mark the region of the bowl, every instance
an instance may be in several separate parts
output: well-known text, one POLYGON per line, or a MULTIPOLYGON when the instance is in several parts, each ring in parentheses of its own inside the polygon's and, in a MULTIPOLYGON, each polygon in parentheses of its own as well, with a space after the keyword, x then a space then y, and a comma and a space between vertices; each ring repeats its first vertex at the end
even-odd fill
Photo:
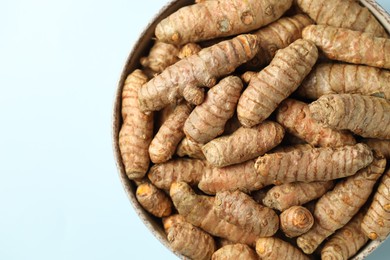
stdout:
MULTIPOLYGON (((193 4, 193 0, 173 0, 162 8, 145 28, 136 42, 131 51, 124 66, 116 91, 113 104, 112 125, 112 135, 113 151, 120 180, 127 195, 134 209, 143 222, 157 239, 164 245, 180 258, 185 259, 189 259, 173 251, 170 247, 169 243, 166 238, 166 235, 162 226, 161 221, 147 213, 138 202, 135 195, 136 187, 135 183, 127 178, 123 162, 120 154, 118 138, 120 129, 122 124, 121 111, 121 95, 126 77, 134 70, 141 67, 139 61, 141 57, 146 56, 153 43, 152 39, 156 25, 163 19, 180 8, 189 4, 193 4)), ((373 0, 360 0, 361 3, 369 9, 389 33, 390 31, 390 15, 377 3, 373 0)), ((379 246, 384 242, 381 241, 369 241, 352 259, 357 260, 364 259, 379 246)))

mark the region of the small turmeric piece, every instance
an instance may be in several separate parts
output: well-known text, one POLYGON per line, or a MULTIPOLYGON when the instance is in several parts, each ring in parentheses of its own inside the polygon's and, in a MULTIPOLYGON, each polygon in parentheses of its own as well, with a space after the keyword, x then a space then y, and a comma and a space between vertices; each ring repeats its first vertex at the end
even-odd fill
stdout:
POLYGON ((172 211, 172 203, 169 197, 161 190, 160 190, 150 183, 143 183, 137 187, 136 193, 136 197, 138 201, 146 211, 157 217, 165 217, 170 215, 172 211))
POLYGON ((223 41, 212 46, 203 49, 198 53, 183 59, 168 67, 161 73, 142 86, 139 92, 139 98, 140 106, 143 111, 148 111, 159 110, 171 103, 176 103, 183 97, 190 103, 197 105, 202 104, 204 97, 204 90, 200 87, 212 87, 216 84, 217 78, 227 75, 234 71, 238 66, 254 57, 258 50, 257 37, 253 35, 248 34, 244 35, 240 35, 230 40, 223 41))
POLYGON ((276 118, 277 122, 281 124, 289 133, 302 139, 313 146, 328 147, 338 147, 346 145, 354 145, 356 142, 352 134, 348 132, 334 130, 319 123, 310 116, 309 106, 305 103, 297 100, 287 99, 282 102, 277 111, 276 118))
POLYGON ((361 170, 354 175, 346 178, 337 184, 333 190, 328 192, 319 199, 316 205, 314 212, 315 223, 309 231, 298 238, 297 241, 298 246, 307 254, 313 253, 318 246, 329 236, 349 222, 353 217, 366 202, 370 195, 376 182, 381 176, 385 169, 386 165, 386 159, 377 156, 369 166, 361 170))
POLYGON ((372 139, 362 139, 362 142, 366 143, 367 145, 377 152, 382 154, 385 158, 390 159, 390 140, 372 139))
POLYGON ((231 224, 217 216, 214 206, 214 202, 215 198, 207 196, 195 194, 188 184, 183 182, 176 182, 171 185, 170 191, 170 195, 175 206, 179 213, 184 216, 186 221, 204 230, 214 236, 226 238, 234 242, 247 244, 250 245, 254 245, 257 237, 254 233, 243 229, 235 225, 231 224))
POLYGON ((386 171, 386 172, 381 180, 373 199, 373 200, 362 221, 361 226, 363 231, 370 239, 375 240, 385 240, 390 232, 390 173, 390 169, 386 171))
POLYGON ((198 185, 199 189, 208 194, 215 194, 219 191, 229 191, 240 190, 244 192, 248 192, 257 190, 262 188, 266 186, 262 179, 256 171, 255 166, 255 160, 249 160, 245 162, 221 168, 214 168, 210 171, 205 171, 201 177, 198 185))
POLYGON ((314 222, 314 218, 309 210, 302 206, 293 206, 283 211, 280 215, 280 225, 281 229, 286 236, 291 238, 299 236, 305 233, 313 226, 314 222))
POLYGON ((282 141, 284 134, 284 128, 277 123, 270 121, 264 121, 264 122, 256 126, 249 128, 241 127, 230 135, 217 138, 209 142, 202 147, 203 153, 210 164, 214 166, 221 167, 240 163, 255 158, 262 155, 276 146, 282 141))
POLYGON ((205 159, 202 149, 203 144, 198 143, 193 141, 186 137, 182 139, 182 140, 179 144, 176 151, 176 154, 181 157, 188 156, 191 158, 198 159, 205 159))
POLYGON ((205 99, 204 102, 196 107, 189 116, 184 125, 184 131, 187 137, 192 140, 199 143, 206 143, 223 133, 226 123, 234 114, 238 100, 240 96, 243 85, 239 77, 233 76, 228 76, 220 81, 219 83, 209 90, 205 99))
POLYGON ((386 37, 387 35, 385 30, 381 24, 376 19, 374 15, 370 12, 368 8, 361 6, 358 1, 342 0, 297 0, 296 3, 300 8, 303 11, 309 15, 317 24, 328 25, 338 27, 347 28, 356 31, 368 32, 378 37, 386 37))
POLYGON ((263 178, 263 184, 276 184, 298 182, 326 181, 354 175, 359 170, 365 167, 371 163, 373 159, 373 155, 371 149, 365 144, 359 143, 353 146, 347 146, 336 148, 316 148, 302 151, 298 150, 294 150, 290 152, 282 153, 277 153, 267 154, 257 159, 255 166, 260 178, 263 178))
POLYGON ((175 45, 158 41, 156 41, 152 47, 147 57, 142 57, 140 62, 143 67, 149 68, 153 71, 157 73, 161 73, 164 69, 171 65, 175 63, 179 60, 178 56, 179 50, 175 45))
MULTIPOLYGON (((255 166, 255 160, 249 160, 245 162, 221 168, 214 168, 208 169, 203 171, 203 175, 200 176, 200 180, 198 186, 202 191, 208 194, 215 194, 219 191, 229 191, 240 190, 244 192, 248 192, 255 191, 261 189, 266 186, 272 184, 266 179, 262 176, 257 173, 255 166)), ((292 150, 304 150, 313 149, 308 145, 305 147, 292 150)), ((298 200, 303 202, 305 198, 301 195, 303 197, 298 200)), ((333 188, 329 183, 329 189, 333 188)), ((277 203, 273 206, 277 207, 277 203)), ((313 193, 309 192, 310 196, 313 193)), ((318 186, 317 188, 321 190, 318 186)))
POLYGON ((390 72, 386 70, 364 65, 344 64, 322 63, 324 64, 318 64, 302 83, 298 88, 297 93, 299 96, 315 100, 316 99, 323 95, 330 94, 345 94, 343 93, 368 95, 386 98, 386 99, 390 100, 390 88, 388 87, 390 84, 390 72))
POLYGON ((197 185, 199 182, 204 172, 210 171, 208 166, 206 162, 201 160, 184 158, 174 159, 161 164, 157 164, 153 165, 149 171, 148 176, 149 180, 157 187, 164 190, 169 190, 172 183, 176 181, 182 181, 190 184, 191 185, 197 185))
POLYGON ((184 103, 177 106, 173 112, 168 118, 162 125, 157 133, 151 142, 149 148, 149 152, 150 158, 153 163, 162 163, 168 161, 174 154, 176 150, 177 146, 184 136, 183 128, 185 123, 193 108, 192 105, 186 104, 188 103, 184 103))
POLYGON ((284 211, 293 206, 297 206, 302 205, 308 202, 316 199, 320 197, 335 186, 333 181, 320 181, 318 182, 311 182, 307 183, 301 182, 297 182, 284 184, 277 186, 272 187, 267 193, 263 200, 263 204, 268 207, 276 209, 280 211, 284 211))
POLYGON ((126 173, 129 179, 135 179, 142 178, 146 173, 149 167, 150 160, 149 157, 148 148, 153 136, 153 113, 146 114, 140 111, 138 100, 138 90, 147 81, 147 77, 142 71, 137 69, 126 78, 122 92, 122 114, 123 124, 119 133, 119 146, 126 173))
POLYGON ((165 233, 168 234, 169 229, 174 225, 174 224, 179 223, 185 222, 185 218, 179 214, 175 214, 165 217, 162 218, 162 221, 165 233))
POLYGON ((195 54, 196 54, 202 49, 201 46, 195 43, 188 43, 181 47, 181 48, 178 54, 179 59, 183 59, 195 54))
POLYGON ((266 238, 259 238, 256 243, 256 251, 260 258, 260 259, 279 260, 283 259, 306 260, 311 259, 303 253, 297 248, 289 243, 275 237, 268 237, 266 238))
POLYGON ((368 240, 368 238, 363 232, 361 228, 361 224, 364 216, 363 212, 358 212, 351 221, 348 222, 344 227, 340 229, 334 234, 330 238, 325 244, 321 252, 321 259, 326 260, 331 260, 338 259, 342 260, 345 259, 349 259, 357 253, 363 245, 365 245, 368 240))
POLYGON ((355 64, 362 64, 382 68, 390 69, 390 39, 375 37, 370 33, 365 33, 342 28, 338 28, 324 25, 309 25, 303 30, 302 35, 303 38, 314 43, 324 53, 327 58, 334 60, 342 61, 355 64))
POLYGON ((258 72, 252 71, 248 71, 250 70, 246 71, 242 74, 241 75, 240 77, 241 79, 244 83, 248 84, 252 78, 256 76, 258 72))
POLYGON ((258 257, 255 251, 247 245, 238 243, 238 244, 227 245, 222 247, 213 253, 211 260, 233 260, 231 259, 238 260, 258 260, 258 257))
POLYGON ((318 51, 316 47, 313 43, 302 39, 298 39, 287 47, 278 51, 274 58, 268 66, 259 72, 256 76, 252 77, 248 86, 240 97, 237 108, 238 117, 242 125, 246 127, 250 127, 262 122, 273 112, 282 101, 288 97, 291 93, 295 91, 314 65, 318 56, 318 51))
POLYGON ((268 237, 274 235, 277 231, 279 227, 279 217, 272 209, 263 206, 254 201, 250 196, 240 191, 224 191, 216 193, 214 204, 215 211, 219 218, 226 220, 226 221, 243 229, 251 232, 260 237, 268 237))
POLYGON ((170 15, 156 25, 155 34, 158 40, 179 45, 191 42, 196 42, 244 33, 252 31, 270 23, 282 16, 285 11, 289 9, 292 4, 292 0, 249 0, 245 1, 237 0, 227 0, 223 1, 203 1, 200 3, 183 7, 170 15))
POLYGON ((356 94, 329 94, 321 97, 317 100, 309 105, 310 113, 314 119, 334 129, 341 130, 349 130, 358 135, 368 138, 390 139, 390 101, 378 97, 368 96, 364 96, 356 94))
POLYGON ((167 235, 168 240, 172 249, 178 252, 183 255, 195 260, 209 260, 213 254, 216 249, 215 241, 214 241, 213 237, 206 232, 196 227, 189 223, 186 222, 174 223, 173 226, 169 228, 167 235))
POLYGON ((299 14, 289 17, 284 17, 279 19, 265 27, 261 28, 253 33, 255 35, 260 39, 259 43, 260 49, 256 56, 250 61, 243 65, 246 69, 250 69, 257 70, 264 66, 269 64, 275 55, 277 50, 285 48, 295 41, 301 38, 302 30, 307 26, 314 23, 309 17, 304 14, 299 14))

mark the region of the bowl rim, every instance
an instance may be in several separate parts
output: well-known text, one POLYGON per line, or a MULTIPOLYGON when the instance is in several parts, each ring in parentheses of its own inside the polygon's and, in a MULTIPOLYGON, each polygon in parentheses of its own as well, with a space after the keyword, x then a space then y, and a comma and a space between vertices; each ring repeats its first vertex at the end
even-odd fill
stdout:
MULTIPOLYGON (((111 131, 112 145, 117 171, 122 185, 133 208, 144 224, 159 241, 175 255, 182 259, 189 259, 171 248, 169 242, 167 241, 165 233, 160 224, 157 223, 157 218, 152 217, 149 213, 146 212, 138 202, 135 195, 135 187, 133 182, 127 178, 121 156, 119 146, 119 133, 122 121, 121 116, 121 95, 125 80, 131 70, 140 67, 133 64, 139 64, 139 57, 137 61, 136 57, 142 56, 138 51, 143 49, 146 42, 151 42, 155 26, 160 21, 170 13, 185 5, 193 3, 191 0, 171 0, 158 11, 144 28, 137 40, 133 45, 124 65, 117 84, 112 105, 112 118, 111 131), (149 34, 152 37, 144 37, 149 34)), ((390 16, 381 5, 374 0, 359 0, 359 2, 369 9, 386 30, 390 34, 390 16)), ((381 241, 377 240, 370 241, 356 253, 352 260, 360 260, 364 259, 381 245, 385 240, 381 241)))

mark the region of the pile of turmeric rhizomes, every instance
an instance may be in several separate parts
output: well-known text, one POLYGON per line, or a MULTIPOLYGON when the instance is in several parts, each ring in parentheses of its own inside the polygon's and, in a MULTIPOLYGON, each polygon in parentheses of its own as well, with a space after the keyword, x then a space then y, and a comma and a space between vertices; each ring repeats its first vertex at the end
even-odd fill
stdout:
POLYGON ((390 171, 385 168, 390 155, 390 69, 390 41, 385 30, 370 12, 356 1, 342 0, 234 0, 205 0, 183 7, 162 20, 155 28, 155 42, 148 55, 140 60, 140 67, 129 74, 123 87, 122 100, 122 126, 119 137, 120 151, 127 176, 137 185, 136 197, 146 211, 161 219, 172 249, 192 259, 308 259, 312 257, 326 259, 347 259, 353 256, 371 239, 385 239, 390 231, 390 171))

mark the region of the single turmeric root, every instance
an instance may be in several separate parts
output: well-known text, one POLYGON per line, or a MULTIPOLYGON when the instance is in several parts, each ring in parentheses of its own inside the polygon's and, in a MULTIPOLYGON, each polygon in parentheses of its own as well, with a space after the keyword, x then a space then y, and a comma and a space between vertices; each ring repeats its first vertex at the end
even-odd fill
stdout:
POLYGON ((266 259, 273 260, 284 259, 305 260, 309 260, 310 258, 300 251, 300 250, 289 243, 275 237, 269 237, 265 238, 259 238, 256 243, 256 251, 260 258, 261 259, 266 259))
POLYGON ((302 39, 299 39, 284 49, 279 50, 269 65, 258 73, 255 77, 252 77, 248 86, 240 97, 237 108, 238 117, 242 125, 246 127, 250 127, 262 122, 275 110, 280 103, 296 90, 299 85, 309 72, 316 62, 318 55, 317 49, 313 43, 302 39))
POLYGON ((305 233, 313 226, 314 222, 314 218, 309 210, 302 206, 293 206, 283 211, 280 215, 280 225, 281 229, 286 236, 291 238, 299 236, 305 233))
POLYGON ((305 204, 310 201, 314 200, 320 197, 335 186, 333 181, 327 181, 319 182, 311 182, 307 183, 301 182, 297 182, 284 184, 277 186, 272 187, 267 193, 263 200, 263 204, 268 207, 276 209, 280 211, 284 211, 293 206, 297 206, 305 204))
POLYGON ((316 205, 314 213, 315 222, 313 226, 309 231, 298 238, 297 241, 298 246, 307 254, 313 253, 316 248, 329 236, 349 222, 352 218, 366 202, 371 193, 376 182, 385 170, 386 163, 386 159, 380 157, 376 157, 371 164, 354 175, 347 178, 337 184, 333 190, 328 192, 319 199, 316 205))
POLYGON ((371 163, 373 159, 373 155, 371 150, 367 145, 359 143, 353 146, 347 146, 336 148, 316 148, 302 151, 298 150, 294 150, 290 152, 267 154, 257 159, 255 167, 263 184, 276 184, 298 182, 326 181, 354 175, 359 170, 365 167, 371 163))
POLYGON ((145 68, 150 69, 154 75, 161 73, 165 69, 171 65, 172 65, 181 59, 188 57, 199 52, 202 48, 197 44, 193 43, 189 43, 179 48, 175 45, 158 41, 156 41, 152 47, 147 57, 142 57, 140 60, 141 65, 145 68))
POLYGON ((146 114, 140 111, 138 100, 138 90, 147 80, 146 75, 140 70, 135 70, 126 79, 122 92, 122 114, 123 124, 119 133, 119 146, 126 173, 129 179, 138 179, 143 177, 146 173, 149 167, 150 160, 149 157, 148 148, 153 136, 153 113, 146 114))
POLYGON ((142 66, 150 69, 155 72, 160 73, 166 68, 171 65, 175 63, 179 60, 178 56, 179 50, 175 45, 158 41, 156 41, 152 47, 147 57, 142 57, 140 61, 142 66))
POLYGON ((367 8, 360 5, 358 1, 332 0, 297 0, 296 4, 318 24, 328 25, 336 27, 342 27, 357 31, 367 32, 379 37, 386 37, 387 33, 381 24, 376 19, 374 15, 367 8))
POLYGON ((321 97, 317 100, 309 105, 310 113, 314 119, 334 129, 341 130, 349 130, 358 135, 368 138, 390 139, 390 102, 382 98, 370 96, 364 96, 356 94, 329 94, 321 97))
POLYGON ((157 187, 164 190, 169 190, 172 183, 182 181, 188 183, 193 186, 198 184, 204 172, 210 171, 209 167, 206 162, 201 160, 184 158, 174 159, 161 164, 156 164, 152 166, 148 174, 149 180, 157 187))
POLYGON ((256 202, 248 195, 239 191, 223 191, 216 194, 214 202, 214 206, 218 217, 245 230, 249 231, 260 237, 268 237, 274 235, 277 231, 279 227, 279 219, 277 214, 271 209, 260 205, 256 202))
POLYGON ((167 234, 167 238, 169 242, 172 249, 178 252, 183 255, 195 260, 209 260, 213 254, 216 249, 215 241, 214 241, 213 237, 206 232, 196 227, 189 223, 185 222, 180 222, 172 225, 169 229, 167 234))
POLYGON ((361 223, 361 227, 366 236, 373 240, 385 240, 390 232, 390 195, 390 170, 387 170, 380 182, 379 186, 375 194, 372 202, 370 206, 361 223))
POLYGON ((224 1, 203 1, 200 3, 183 7, 166 18, 156 25, 155 34, 158 40, 179 45, 191 42, 197 42, 210 39, 224 37, 249 32, 259 28, 276 20, 283 15, 284 12, 289 9, 292 4, 292 0, 249 0, 245 1, 237 0, 228 0, 224 1))
POLYGON ((183 59, 168 67, 161 73, 142 86, 139 92, 139 98, 140 106, 143 111, 148 111, 159 110, 171 103, 176 103, 183 97, 190 103, 197 105, 202 104, 204 97, 204 92, 200 87, 213 87, 216 83, 217 79, 234 71, 238 66, 254 57, 258 50, 257 37, 253 35, 245 34, 247 35, 240 35, 230 40, 223 41, 208 48, 204 48, 198 53, 183 59))
POLYGON ((309 25, 303 30, 302 35, 303 38, 314 43, 324 53, 327 58, 355 64, 363 64, 376 67, 390 69, 390 39, 375 37, 370 33, 364 33, 347 29, 323 25, 309 25))
POLYGON ((284 128, 277 123, 270 121, 264 121, 264 122, 251 128, 247 128, 241 127, 230 135, 217 138, 209 142, 202 147, 203 153, 210 164, 214 166, 221 167, 244 162, 262 155, 276 146, 281 142, 284 136, 284 128))
POLYGON ((222 247, 213 253, 211 260, 227 260, 231 259, 240 260, 258 260, 258 257, 256 253, 252 248, 247 245, 243 244, 234 244, 230 245, 227 245, 222 247))
POLYGON ((195 43, 187 43, 181 48, 178 54, 179 59, 183 59, 198 53, 202 48, 201 47, 201 46, 195 43))
POLYGON ((309 106, 305 103, 297 100, 287 99, 282 102, 277 111, 276 118, 277 122, 281 124, 286 130, 288 132, 304 140, 313 146, 328 147, 337 147, 356 144, 355 139, 351 133, 334 130, 319 123, 311 117, 309 106))
POLYGON ((245 72, 240 76, 240 77, 243 82, 247 84, 248 84, 253 77, 257 77, 256 76, 258 72, 253 71, 249 71, 249 70, 245 72))
POLYGON ((243 85, 240 79, 235 76, 230 76, 221 80, 218 84, 208 91, 207 95, 203 103, 197 106, 190 115, 186 121, 184 127, 184 131, 187 137, 196 142, 201 143, 206 143, 223 133, 226 123, 234 114, 238 100, 240 96, 243 85))
POLYGON ((205 159, 205 157, 202 151, 202 146, 204 145, 193 141, 186 137, 182 139, 182 140, 179 144, 176 151, 176 154, 181 157, 188 156, 195 159, 205 159))
POLYGON ((168 234, 169 229, 175 224, 178 223, 186 222, 184 217, 179 214, 175 214, 165 217, 162 218, 162 221, 165 233, 168 234))
MULTIPOLYGON (((220 191, 230 191, 239 190, 247 193, 253 191, 259 190, 268 185, 273 183, 257 173, 255 166, 255 160, 249 160, 245 162, 225 167, 219 168, 214 168, 203 170, 203 174, 200 176, 200 180, 198 186, 202 191, 208 194, 215 194, 220 191)), ((294 151, 313 149, 310 147, 305 147, 292 149, 294 151)), ((362 154, 363 158, 366 155, 362 154)))
POLYGON ((360 212, 355 215, 353 219, 335 233, 330 238, 325 244, 321 252, 321 259, 325 260, 342 259, 348 259, 356 254, 360 249, 368 241, 368 237, 364 234, 361 228, 361 224, 364 216, 363 212, 360 212))
POLYGON ((210 171, 204 171, 199 182, 198 187, 204 192, 208 194, 215 194, 219 191, 229 191, 240 190, 244 192, 248 192, 260 189, 267 185, 263 184, 263 179, 258 175, 254 166, 255 164, 255 160, 250 160, 243 163, 229 166, 221 168, 214 168, 210 171))
POLYGON ((261 28, 253 33, 255 35, 260 39, 259 44, 260 50, 252 60, 244 64, 243 66, 246 70, 250 69, 254 70, 258 70, 262 67, 270 63, 274 56, 277 50, 285 48, 295 41, 301 38, 302 30, 307 26, 314 23, 309 17, 304 14, 298 14, 290 17, 285 17, 281 18, 265 27, 261 28))
POLYGON ((342 94, 346 93, 351 94, 356 94, 369 95, 386 98, 386 99, 390 100, 390 88, 388 87, 390 84, 390 72, 387 70, 377 68, 369 66, 348 64, 342 64, 324 63, 316 66, 310 74, 306 78, 298 88, 297 93, 299 96, 315 100, 323 95, 330 94, 342 94))
POLYGON ((136 197, 138 201, 142 206, 146 210, 150 213, 157 217, 165 217, 170 215, 172 211, 172 203, 169 197, 161 190, 160 190, 150 183, 143 183, 137 187, 136 193, 136 197))
POLYGON ((188 103, 184 103, 177 106, 173 112, 168 118, 162 125, 157 133, 151 142, 149 148, 149 152, 150 158, 153 163, 162 163, 168 161, 174 154, 179 143, 185 135, 183 129, 185 122, 193 109, 192 105, 186 104, 188 103))
POLYGON ((226 238, 234 242, 242 243, 250 245, 254 245, 257 238, 257 236, 252 232, 244 230, 237 226, 229 223, 217 216, 214 207, 214 197, 211 197, 202 195, 198 195, 191 189, 189 185, 183 182, 176 182, 171 185, 170 191, 170 195, 175 206, 179 213, 184 216, 186 221, 204 230, 212 235, 219 237, 226 238))
POLYGON ((385 157, 385 158, 390 159, 390 140, 372 139, 362 139, 362 142, 366 143, 369 147, 381 154, 385 157))

